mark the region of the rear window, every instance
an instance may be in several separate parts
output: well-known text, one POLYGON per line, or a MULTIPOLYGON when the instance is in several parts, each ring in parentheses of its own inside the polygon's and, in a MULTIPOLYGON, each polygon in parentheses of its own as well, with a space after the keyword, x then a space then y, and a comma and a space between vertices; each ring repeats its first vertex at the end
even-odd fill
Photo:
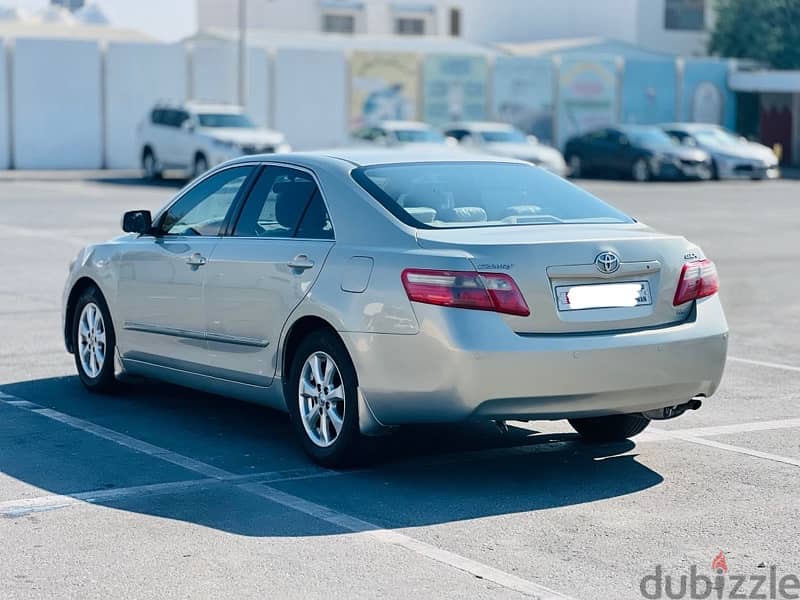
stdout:
POLYGON ((462 228, 467 227, 570 223, 630 223, 634 220, 594 196, 561 178, 535 167, 523 164, 480 162, 383 164, 353 170, 353 178, 388 210, 406 224, 421 228, 462 228))

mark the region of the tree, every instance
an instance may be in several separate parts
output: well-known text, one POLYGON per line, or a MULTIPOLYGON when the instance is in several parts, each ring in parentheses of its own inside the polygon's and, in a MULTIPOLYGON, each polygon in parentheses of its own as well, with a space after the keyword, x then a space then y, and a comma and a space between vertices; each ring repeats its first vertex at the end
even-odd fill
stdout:
POLYGON ((711 37, 709 47, 710 53, 727 57, 751 59, 762 62, 773 68, 780 69, 800 69, 800 0, 715 0, 717 18, 711 37))

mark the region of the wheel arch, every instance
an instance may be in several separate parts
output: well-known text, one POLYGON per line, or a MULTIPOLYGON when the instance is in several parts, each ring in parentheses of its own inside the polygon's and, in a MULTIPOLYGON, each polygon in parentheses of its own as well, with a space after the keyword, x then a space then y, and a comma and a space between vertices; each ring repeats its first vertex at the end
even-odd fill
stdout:
POLYGON ((344 341, 330 322, 321 317, 314 315, 305 315, 292 323, 285 336, 280 354, 280 373, 285 398, 286 396, 286 387, 288 384, 288 369, 301 342, 305 337, 313 331, 320 330, 324 330, 329 332, 342 342, 346 346, 344 341))
POLYGON ((66 347, 69 353, 74 353, 70 329, 74 319, 75 305, 79 297, 87 290, 93 287, 97 289, 106 304, 108 303, 103 293, 101 288, 95 280, 87 276, 82 276, 75 282, 70 291, 65 307, 65 313, 63 333, 66 347))

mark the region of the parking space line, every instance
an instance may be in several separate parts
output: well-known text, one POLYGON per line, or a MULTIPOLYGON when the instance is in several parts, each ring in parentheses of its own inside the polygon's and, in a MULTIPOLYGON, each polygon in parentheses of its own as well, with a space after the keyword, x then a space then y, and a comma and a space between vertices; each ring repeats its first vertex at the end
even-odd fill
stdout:
POLYGON ((754 365, 757 366, 761 366, 774 369, 784 370, 794 372, 800 372, 800 367, 796 366, 779 363, 749 359, 738 357, 728 356, 727 359, 731 361, 754 365))
POLYGON ((682 436, 703 437, 775 430, 783 429, 800 428, 800 418, 789 418, 779 420, 759 421, 737 424, 692 428, 669 430, 652 430, 655 432, 663 432, 679 434, 682 436))
MULTIPOLYGON (((541 600, 573 600, 568 596, 563 595, 548 588, 485 564, 420 541, 398 532, 388 530, 346 514, 286 493, 262 483, 237 484, 239 489, 253 493, 263 498, 333 524, 353 533, 366 533, 382 543, 400 547, 445 565, 541 600)), ((212 480, 228 483, 237 475, 208 464, 148 443, 81 419, 53 410, 29 402, 35 409, 26 405, 18 406, 21 410, 27 410, 134 450, 208 476, 212 480)), ((0 401, 11 406, 22 399, 0 392, 0 401)), ((330 474, 340 474, 331 470, 330 474)))
POLYGON ((654 430, 656 434, 666 437, 706 446, 735 453, 800 467, 800 460, 733 445, 727 444, 704 438, 691 435, 682 434, 680 431, 654 430))
POLYGON ((402 548, 485 580, 491 581, 508 589, 519 592, 540 600, 571 600, 569 596, 564 595, 539 584, 410 537, 402 533, 385 529, 371 523, 290 494, 266 485, 255 483, 237 485, 237 487, 281 505, 309 515, 355 533, 367 535, 383 543, 402 548))

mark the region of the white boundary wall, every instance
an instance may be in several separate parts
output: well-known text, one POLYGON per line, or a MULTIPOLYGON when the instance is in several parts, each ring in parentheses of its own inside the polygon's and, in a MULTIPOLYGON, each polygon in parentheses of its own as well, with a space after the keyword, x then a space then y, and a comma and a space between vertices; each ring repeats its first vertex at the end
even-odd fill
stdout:
POLYGON ((7 68, 7 55, 4 40, 0 37, 0 169, 7 169, 10 165, 10 139, 9 90, 9 83, 7 68))
POLYGON ((185 49, 181 44, 170 45, 139 43, 110 43, 106 51, 105 74, 105 137, 106 163, 109 168, 119 169, 136 168, 140 167, 140 160, 136 128, 157 101, 183 102, 186 98, 187 86, 187 63, 185 49))
POLYGON ((101 54, 97 42, 88 41, 31 39, 17 39, 13 52, 13 67, 12 82, 15 167, 22 169, 96 169, 102 166, 101 81, 101 54))
POLYGON ((339 145, 348 142, 348 125, 349 81, 347 64, 344 52, 334 51, 298 49, 279 49, 275 55, 274 76, 275 98, 275 128, 284 133, 294 149, 302 150, 339 145))

